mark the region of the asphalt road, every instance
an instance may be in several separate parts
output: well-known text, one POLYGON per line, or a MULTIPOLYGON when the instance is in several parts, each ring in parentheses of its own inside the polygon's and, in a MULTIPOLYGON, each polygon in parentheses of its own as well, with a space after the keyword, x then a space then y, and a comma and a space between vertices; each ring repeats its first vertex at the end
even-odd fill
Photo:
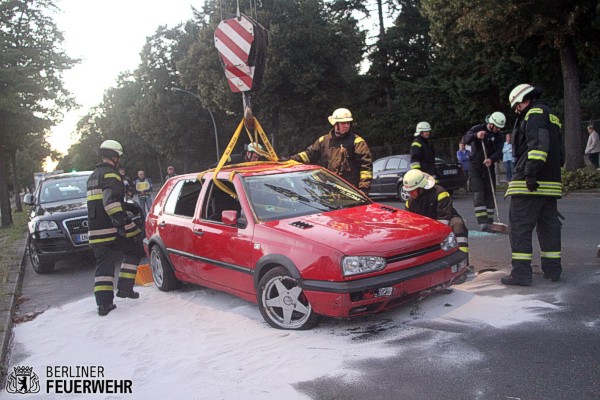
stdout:
MULTIPOLYGON (((565 217, 563 228, 563 279, 557 284, 542 279, 539 267, 535 268, 534 285, 528 288, 514 287, 501 292, 478 293, 502 300, 505 295, 534 295, 538 300, 556 305, 558 309, 542 320, 527 322, 506 329, 491 329, 487 326, 418 320, 408 326, 386 328, 385 323, 378 332, 387 335, 390 354, 387 358, 362 361, 352 367, 363 372, 359 380, 350 382, 334 376, 297 384, 297 389, 315 399, 594 399, 600 399, 600 261, 595 257, 597 245, 600 241, 600 193, 573 196, 559 201, 559 209, 565 217), (404 332, 401 339, 394 338, 394 328, 404 332), (408 338, 405 329, 410 329, 408 338)), ((18 311, 19 316, 43 311, 91 295, 93 283, 93 261, 74 259, 58 263, 53 274, 39 275, 27 264, 22 289, 23 302, 18 311)), ((455 194, 455 206, 465 219, 470 230, 470 258, 477 271, 489 269, 510 272, 510 249, 507 235, 478 233, 470 194, 455 194)), ((508 202, 498 196, 501 222, 508 223, 508 202)), ((484 285, 487 279, 499 279, 499 273, 478 276, 484 285)), ((386 320, 385 313, 374 317, 369 321, 386 320)), ((397 207, 401 203, 387 200, 381 201, 397 207)))

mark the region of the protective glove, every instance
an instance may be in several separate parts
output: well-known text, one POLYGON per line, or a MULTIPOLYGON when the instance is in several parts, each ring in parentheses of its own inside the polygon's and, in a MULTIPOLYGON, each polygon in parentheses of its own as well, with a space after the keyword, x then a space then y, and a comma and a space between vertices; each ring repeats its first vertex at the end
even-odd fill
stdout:
POLYGON ((535 177, 534 177, 529 176, 525 177, 527 189, 531 192, 537 191, 537 188, 540 186, 535 177))

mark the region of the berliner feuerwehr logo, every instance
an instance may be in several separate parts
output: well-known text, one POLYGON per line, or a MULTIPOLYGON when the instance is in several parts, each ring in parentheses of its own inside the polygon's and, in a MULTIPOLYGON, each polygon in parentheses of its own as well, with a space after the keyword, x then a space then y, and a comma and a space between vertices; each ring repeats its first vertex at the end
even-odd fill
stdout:
POLYGON ((23 366, 17 366, 7 379, 6 390, 9 393, 18 393, 22 394, 31 393, 37 393, 40 391, 39 378, 33 371, 33 367, 23 366))

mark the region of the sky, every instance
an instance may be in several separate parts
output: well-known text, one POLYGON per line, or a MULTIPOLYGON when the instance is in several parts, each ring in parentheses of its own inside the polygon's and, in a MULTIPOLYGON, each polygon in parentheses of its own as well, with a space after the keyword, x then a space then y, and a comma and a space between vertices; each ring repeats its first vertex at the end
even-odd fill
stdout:
MULTIPOLYGON (((403 306, 382 314, 350 320, 326 319, 310 331, 285 331, 272 328, 263 320, 256 305, 227 294, 192 285, 170 292, 161 292, 154 286, 135 286, 142 296, 137 300, 115 298, 117 308, 105 317, 98 317, 93 296, 45 311, 34 319, 15 325, 12 352, 8 370, 9 379, 16 366, 32 367, 40 382, 40 392, 36 394, 17 394, 18 399, 48 399, 79 398, 72 395, 46 393, 47 367, 66 366, 103 366, 104 379, 131 380, 133 394, 125 396, 80 395, 86 399, 157 399, 161 398, 258 400, 281 399, 291 400, 311 398, 295 389, 294 384, 324 377, 334 377, 345 382, 361 382, 361 371, 352 368, 364 360, 398 356, 390 351, 389 341, 394 341, 396 351, 409 351, 398 345, 403 339, 410 339, 426 328, 419 328, 419 323, 436 322, 484 327, 488 330, 508 329, 522 323, 545 319, 548 314, 560 310, 561 306, 539 300, 539 294, 519 295, 499 283, 502 271, 473 275, 465 284, 454 287, 452 294, 436 294, 419 303, 417 307, 403 306)), ((442 341, 447 332, 439 331, 421 340, 407 340, 414 351, 416 345, 426 356, 455 369, 479 361, 485 356, 475 351, 464 352, 460 347, 440 349, 436 341, 442 341)))
POLYGON ((66 88, 74 95, 76 100, 82 107, 67 113, 63 122, 52 129, 48 140, 55 149, 65 153, 72 142, 71 135, 75 130, 78 121, 94 106, 101 103, 105 89, 116 86, 116 79, 121 72, 134 70, 140 62, 139 54, 148 36, 152 35, 160 25, 174 26, 192 18, 192 6, 198 9, 203 5, 203 0, 123 0, 57 0, 57 5, 63 11, 53 17, 58 27, 64 34, 65 39, 63 45, 69 57, 82 59, 80 63, 64 73, 63 80, 66 88))

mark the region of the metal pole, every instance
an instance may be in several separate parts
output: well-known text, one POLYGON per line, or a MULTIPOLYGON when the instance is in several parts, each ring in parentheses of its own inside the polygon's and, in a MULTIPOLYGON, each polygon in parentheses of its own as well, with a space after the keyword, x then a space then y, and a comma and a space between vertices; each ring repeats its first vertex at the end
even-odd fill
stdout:
MULTIPOLYGON (((212 111, 208 108, 202 107, 204 108, 208 111, 212 121, 214 130, 215 141, 217 162, 219 162, 220 158, 219 145, 217 128, 215 120, 212 111)), ((196 94, 187 90, 176 87, 171 87, 170 91, 182 92, 191 95, 196 98, 202 103, 202 99, 196 94)))

